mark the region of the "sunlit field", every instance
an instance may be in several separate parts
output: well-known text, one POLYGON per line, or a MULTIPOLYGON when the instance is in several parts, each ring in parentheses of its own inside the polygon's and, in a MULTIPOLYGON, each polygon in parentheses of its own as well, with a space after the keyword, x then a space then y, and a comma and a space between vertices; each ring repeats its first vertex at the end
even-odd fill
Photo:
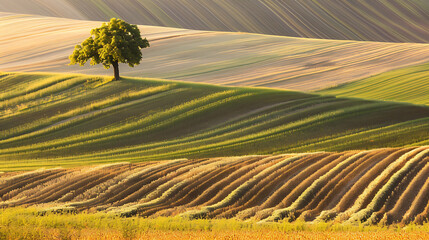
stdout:
POLYGON ((429 1, 421 0, 89 0, 0 0, 0 240, 75 240, 194 239, 245 240, 249 239, 336 240, 356 239, 381 240, 429 240, 429 1))
MULTIPOLYGON (((141 25, 139 27, 142 33, 151 42, 151 47, 143 51, 143 63, 132 68, 121 63, 121 73, 125 76, 171 79, 234 86, 253 86, 305 91, 318 90, 344 83, 355 81, 391 70, 427 62, 429 55, 429 45, 411 42, 405 43, 298 38, 246 33, 202 31, 141 25)), ((69 56, 77 44, 89 35, 91 29, 102 23, 98 22, 4 13, 0 13, 0 38, 2 45, 0 71, 9 72, 42 72, 81 73, 96 75, 110 75, 111 71, 99 66, 68 66, 69 56)))
POLYGON ((428 86, 429 72, 429 64, 424 64, 386 72, 375 76, 351 83, 341 85, 331 88, 319 91, 319 93, 333 95, 343 97, 351 97, 376 100, 404 102, 426 105, 429 105, 429 90, 428 86))
POLYGON ((155 79, 125 78, 120 81, 111 81, 110 77, 64 74, 39 73, 35 74, 5 73, 0 77, 0 86, 7 91, 0 93, 0 123, 3 127, 0 132, 0 171, 12 171, 36 169, 42 167, 73 166, 124 161, 170 160, 177 158, 217 157, 256 154, 269 154, 326 151, 338 151, 410 145, 426 145, 429 128, 429 107, 402 103, 340 98, 281 90, 253 88, 236 88, 179 82, 155 79))
POLYGON ((398 224, 422 224, 427 222, 429 214, 429 187, 428 182, 429 166, 428 161, 429 147, 415 147, 394 149, 390 148, 365 151, 351 151, 339 153, 330 153, 326 152, 267 156, 253 156, 200 159, 193 160, 181 159, 157 162, 153 161, 133 164, 119 163, 88 167, 67 169, 59 168, 17 173, 5 173, 0 178, 0 207, 37 206, 43 207, 45 212, 69 212, 100 211, 123 217, 140 216, 140 217, 175 216, 191 219, 210 219, 233 218, 245 221, 251 220, 263 223, 279 221, 304 221, 316 223, 330 221, 349 224, 385 225, 398 224))
POLYGON ((259 33, 263 34, 328 39, 344 39, 364 41, 401 42, 428 42, 427 19, 429 5, 427 1, 417 0, 389 0, 375 1, 371 0, 357 1, 307 0, 293 1, 257 0, 247 1, 245 5, 239 0, 218 1, 206 0, 200 0, 196 2, 192 0, 128 0, 125 6, 117 1, 103 0, 58 0, 49 2, 49 8, 45 7, 47 3, 34 0, 0 0, 0 11, 33 14, 77 19, 102 20, 118 17, 135 24, 184 28, 189 29, 259 33))
POLYGON ((245 222, 232 219, 204 220, 189 220, 178 218, 141 218, 137 217, 129 218, 120 218, 101 213, 95 214, 88 213, 74 214, 51 214, 40 216, 37 209, 31 208, 24 209, 18 208, 14 209, 0 210, 0 235, 2 239, 114 239, 298 239, 374 239, 427 239, 429 235, 429 225, 409 225, 405 228, 400 226, 391 226, 387 227, 362 225, 356 226, 331 223, 324 223, 310 224, 302 222, 290 223, 286 222, 263 224, 259 224, 253 221, 245 222))

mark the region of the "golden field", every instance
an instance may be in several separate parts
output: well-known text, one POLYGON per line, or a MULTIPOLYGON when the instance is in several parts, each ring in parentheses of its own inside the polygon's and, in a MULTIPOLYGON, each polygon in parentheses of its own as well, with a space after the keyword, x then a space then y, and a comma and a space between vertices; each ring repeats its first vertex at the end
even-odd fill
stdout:
POLYGON ((80 168, 64 169, 60 168, 22 172, 11 172, 0 175, 0 207, 6 208, 27 206, 36 206, 43 209, 42 214, 53 212, 102 212, 123 217, 139 216, 143 217, 176 216, 187 219, 208 219, 233 218, 245 221, 249 220, 264 223, 283 221, 287 222, 302 221, 314 223, 333 222, 351 224, 383 225, 400 224, 422 224, 428 221, 429 213, 429 147, 413 147, 395 149, 391 148, 362 151, 349 151, 338 153, 319 152, 313 153, 215 158, 206 158, 193 160, 181 159, 157 162, 153 161, 133 164, 127 163, 118 163, 80 168))
POLYGON ((398 225, 387 226, 372 226, 325 223, 310 224, 303 222, 296 222, 292 223, 286 222, 259 224, 253 221, 241 221, 232 219, 194 220, 167 217, 147 218, 134 217, 128 218, 119 218, 105 213, 49 214, 42 216, 38 215, 38 209, 32 208, 11 208, 0 211, 0 239, 12 240, 17 239, 45 239, 49 240, 66 239, 116 239, 120 240, 141 239, 235 239, 312 239, 368 239, 372 240, 393 239, 397 240, 408 239, 425 239, 429 238, 428 225, 410 225, 406 227, 398 225))

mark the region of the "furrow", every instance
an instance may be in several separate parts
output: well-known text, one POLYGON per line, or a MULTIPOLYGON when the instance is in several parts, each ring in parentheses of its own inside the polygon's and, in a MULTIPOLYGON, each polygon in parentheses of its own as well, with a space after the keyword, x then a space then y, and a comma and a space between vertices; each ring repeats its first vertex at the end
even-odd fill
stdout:
MULTIPOLYGON (((330 154, 324 153, 312 155, 302 157, 291 166, 287 165, 277 170, 270 175, 263 179, 252 188, 240 198, 232 205, 227 208, 223 209, 219 209, 215 211, 212 215, 216 215, 218 217, 229 217, 236 216, 239 211, 243 210, 252 209, 257 206, 265 202, 269 196, 270 196, 283 185, 283 183, 291 178, 299 172, 303 171, 309 164, 319 161, 324 158, 325 158, 330 154)), ((245 217, 242 212, 242 217, 245 217)), ((250 218, 250 215, 245 216, 250 218)))
POLYGON ((296 212, 306 206, 311 199, 332 177, 336 175, 349 165, 356 161, 358 159, 368 154, 367 150, 351 156, 338 164, 316 180, 307 188, 300 195, 297 200, 294 201, 291 205, 286 208, 280 209, 275 210, 271 216, 265 220, 270 221, 277 221, 286 217, 290 218, 290 220, 295 220, 296 216, 297 218, 296 212))
POLYGON ((402 193, 392 209, 386 213, 381 221, 382 222, 387 225, 404 221, 407 222, 409 218, 415 216, 409 216, 413 213, 405 214, 410 210, 416 205, 420 205, 414 202, 418 201, 423 196, 419 196, 420 191, 424 190, 424 184, 429 178, 429 163, 426 159, 426 162, 422 162, 423 165, 418 173, 407 186, 406 190, 402 193))
POLYGON ((429 154, 429 149, 426 147, 421 147, 424 149, 404 164, 404 166, 392 175, 389 179, 383 186, 376 194, 367 207, 353 214, 347 222, 357 222, 355 221, 362 222, 366 221, 372 216, 374 216, 373 213, 381 209, 381 208, 398 183, 402 180, 402 178, 406 176, 409 171, 413 168, 429 154))
POLYGON ((392 153, 394 150, 383 150, 373 151, 357 160, 331 179, 324 187, 320 189, 308 205, 304 209, 300 211, 301 213, 300 217, 301 217, 306 221, 311 221, 315 219, 320 213, 331 205, 335 204, 334 198, 338 200, 350 187, 356 181, 359 176, 369 168, 392 153))

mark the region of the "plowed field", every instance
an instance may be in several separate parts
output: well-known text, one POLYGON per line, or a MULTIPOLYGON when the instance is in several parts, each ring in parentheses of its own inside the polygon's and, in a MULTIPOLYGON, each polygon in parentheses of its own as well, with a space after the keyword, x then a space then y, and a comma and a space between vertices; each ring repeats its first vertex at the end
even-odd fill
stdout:
POLYGON ((261 221, 295 220, 314 221, 364 222, 389 224, 398 223, 422 223, 428 220, 429 212, 429 147, 397 148, 392 148, 334 153, 324 152, 267 156, 259 155, 251 156, 190 160, 182 159, 176 160, 133 164, 121 163, 91 167, 64 169, 49 169, 9 174, 0 178, 0 207, 37 206, 56 211, 78 211, 85 210, 110 212, 123 216, 180 216, 188 218, 226 218, 251 219, 261 221))

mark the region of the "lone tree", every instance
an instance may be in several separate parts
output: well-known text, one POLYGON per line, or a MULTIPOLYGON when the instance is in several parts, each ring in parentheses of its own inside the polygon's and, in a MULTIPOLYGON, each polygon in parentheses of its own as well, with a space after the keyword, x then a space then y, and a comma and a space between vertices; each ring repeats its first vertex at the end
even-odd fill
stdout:
POLYGON ((100 28, 91 29, 91 36, 82 42, 82 45, 76 45, 74 51, 70 57, 70 65, 76 64, 78 63, 82 67, 89 59, 91 65, 102 63, 105 69, 109 69, 112 64, 113 67, 115 80, 119 80, 119 67, 118 63, 126 63, 131 67, 139 64, 142 58, 141 49, 151 46, 146 38, 142 39, 138 26, 127 23, 122 20, 113 18, 106 24, 104 22, 100 28))

